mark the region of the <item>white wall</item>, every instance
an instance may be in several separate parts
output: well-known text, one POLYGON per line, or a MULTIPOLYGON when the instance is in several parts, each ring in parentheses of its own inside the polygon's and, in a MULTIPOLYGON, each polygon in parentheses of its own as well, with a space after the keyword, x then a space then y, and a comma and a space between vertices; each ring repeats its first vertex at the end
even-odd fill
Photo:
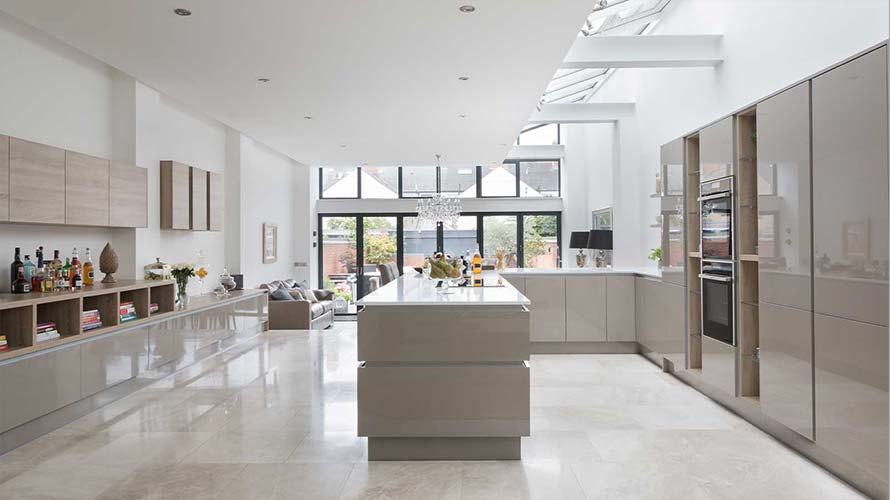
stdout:
MULTIPOLYGON (((60 249, 64 258, 74 248, 91 247, 95 261, 106 242, 113 242, 121 260, 119 278, 142 277, 142 267, 160 257, 164 262, 196 261, 198 249, 203 250, 215 278, 227 263, 226 252, 233 247, 225 236, 231 230, 239 239, 232 272, 242 271, 248 286, 262 279, 293 275, 293 260, 306 258, 310 244, 306 229, 309 217, 309 204, 301 204, 302 214, 295 212, 299 164, 256 143, 214 120, 189 110, 186 106, 0 12, 0 57, 3 61, 3 74, 16 76, 0 78, 0 95, 5 96, 0 109, 0 133, 106 158, 132 162, 149 170, 149 223, 146 229, 115 229, 9 224, 0 224, 0 256, 11 262, 13 247, 20 246, 30 255, 39 244, 45 246, 48 256, 53 249, 60 249), (230 196, 232 182, 227 181, 225 229, 221 232, 184 232, 159 230, 159 161, 171 159, 225 175, 228 180, 232 134, 248 146, 249 165, 235 157, 235 199, 230 196), (262 214, 279 212, 279 264, 264 266, 260 263, 260 229, 253 229, 262 214), (244 180, 245 201, 240 200, 240 180, 244 180), (242 217, 239 206, 249 206, 247 217, 242 217), (293 231, 297 226, 304 235, 301 241, 293 231)), ((9 280, 7 266, 0 266, 0 282, 5 287, 9 280)), ((189 293, 197 293, 197 283, 193 283, 189 293)), ((305 166, 299 175, 309 176, 305 166)))
POLYGON ((646 259, 647 249, 659 245, 657 230, 647 228, 658 211, 657 201, 649 198, 654 188, 654 176, 659 164, 659 147, 664 144, 888 38, 888 2, 884 0, 852 0, 840 3, 832 0, 773 0, 766 2, 731 0, 673 0, 653 34, 723 33, 724 64, 716 68, 622 69, 617 71, 595 95, 592 102, 636 101, 634 117, 620 120, 616 128, 620 143, 617 148, 618 164, 614 177, 616 265, 655 265, 646 259))

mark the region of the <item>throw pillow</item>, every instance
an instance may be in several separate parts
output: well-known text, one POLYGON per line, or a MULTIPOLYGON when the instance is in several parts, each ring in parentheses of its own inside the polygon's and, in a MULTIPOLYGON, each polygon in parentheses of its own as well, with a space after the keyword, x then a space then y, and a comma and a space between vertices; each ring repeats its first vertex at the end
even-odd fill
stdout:
POLYGON ((300 283, 298 286, 302 293, 305 299, 312 303, 317 303, 318 300, 313 292, 307 287, 300 283))
POLYGON ((287 292, 294 300, 306 300, 304 295, 303 294, 302 290, 298 288, 291 288, 293 289, 288 289, 287 292))
POLYGON ((287 301, 294 300, 290 294, 286 290, 282 289, 277 289, 271 292, 270 297, 273 300, 282 300, 287 301))
POLYGON ((291 288, 295 287, 296 283, 295 280, 291 279, 287 279, 283 281, 284 286, 288 287, 286 288, 291 288))

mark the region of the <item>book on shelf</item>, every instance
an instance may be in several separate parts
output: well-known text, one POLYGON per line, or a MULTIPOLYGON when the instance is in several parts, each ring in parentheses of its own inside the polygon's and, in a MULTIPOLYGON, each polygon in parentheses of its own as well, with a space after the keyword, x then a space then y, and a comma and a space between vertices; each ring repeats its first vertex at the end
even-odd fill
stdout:
POLYGON ((39 333, 36 336, 36 342, 42 342, 46 341, 53 340, 60 338, 60 335, 55 329, 39 333))
POLYGON ((133 313, 124 315, 121 316, 121 323, 131 321, 137 319, 137 315, 134 311, 133 313))
POLYGON ((159 311, 159 304, 155 303, 150 303, 149 308, 149 312, 151 313, 155 313, 159 311))
POLYGON ((8 350, 9 346, 7 340, 5 336, 0 335, 0 351, 3 351, 8 350))
POLYGON ((96 321, 87 322, 83 323, 82 327, 84 331, 86 331, 102 327, 103 325, 101 321, 100 320, 96 320, 96 321))

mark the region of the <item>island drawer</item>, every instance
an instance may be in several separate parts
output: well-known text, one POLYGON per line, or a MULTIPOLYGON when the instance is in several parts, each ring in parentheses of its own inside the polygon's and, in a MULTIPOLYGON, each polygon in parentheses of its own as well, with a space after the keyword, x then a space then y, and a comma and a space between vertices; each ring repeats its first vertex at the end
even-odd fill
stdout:
POLYGON ((528 364, 522 363, 497 365, 363 366, 358 369, 358 436, 395 437, 423 436, 436 437, 469 437, 528 436, 530 429, 530 386, 528 364))
POLYGON ((358 315, 358 360, 372 362, 492 362, 523 361, 529 359, 529 313, 527 308, 519 306, 465 308, 412 306, 408 307, 367 307, 358 315))

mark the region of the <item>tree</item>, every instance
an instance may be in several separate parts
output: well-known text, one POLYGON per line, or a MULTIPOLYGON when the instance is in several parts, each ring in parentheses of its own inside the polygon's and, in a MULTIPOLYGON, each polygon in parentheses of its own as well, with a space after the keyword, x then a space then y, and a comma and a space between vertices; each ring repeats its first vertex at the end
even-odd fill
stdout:
POLYGON ((556 239, 558 233, 557 228, 556 217, 549 215, 535 215, 531 216, 527 216, 524 221, 524 235, 523 258, 525 267, 530 267, 534 258, 543 255, 548 251, 546 238, 556 239))
POLYGON ((371 264, 378 264, 391 262, 396 254, 397 249, 395 236, 388 233, 374 233, 366 235, 364 248, 365 254, 365 262, 371 264))

